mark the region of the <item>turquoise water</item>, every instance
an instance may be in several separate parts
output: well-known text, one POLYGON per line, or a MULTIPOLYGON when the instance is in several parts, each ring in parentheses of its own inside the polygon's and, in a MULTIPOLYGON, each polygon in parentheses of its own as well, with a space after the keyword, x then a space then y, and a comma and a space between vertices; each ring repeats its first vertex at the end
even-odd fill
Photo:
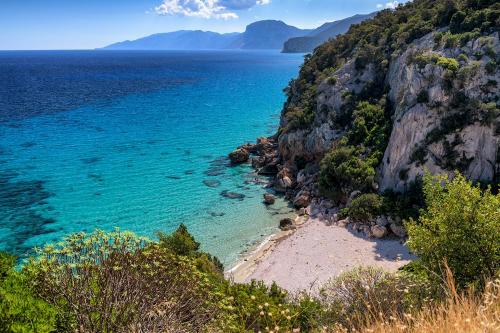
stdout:
POLYGON ((269 52, 201 52, 111 53, 93 52, 29 53, 0 53, 0 78, 10 83, 0 90, 0 249, 24 254, 32 247, 55 241, 71 232, 118 227, 152 238, 157 231, 170 232, 183 222, 202 244, 203 249, 217 255, 227 265, 233 264, 241 253, 276 229, 278 219, 290 214, 292 209, 282 200, 269 209, 262 204, 262 194, 266 191, 249 166, 229 167, 226 155, 238 145, 275 132, 284 98, 282 89, 297 73, 303 57, 269 52), (229 199, 220 194, 226 190, 244 195, 244 199, 229 199))

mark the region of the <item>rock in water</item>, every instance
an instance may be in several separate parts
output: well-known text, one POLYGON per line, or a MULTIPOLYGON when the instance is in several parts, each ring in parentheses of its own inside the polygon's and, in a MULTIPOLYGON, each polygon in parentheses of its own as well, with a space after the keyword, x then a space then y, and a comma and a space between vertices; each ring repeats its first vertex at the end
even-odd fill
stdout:
POLYGON ((204 180, 203 182, 207 187, 214 188, 215 188, 221 185, 220 181, 216 180, 204 180))
POLYGON ((284 231, 295 229, 294 222, 291 218, 285 218, 280 221, 279 228, 284 231))
POLYGON ((275 203, 275 196, 269 193, 266 193, 263 195, 264 199, 264 203, 268 205, 271 205, 275 203))
POLYGON ((229 154, 229 158, 233 164, 240 164, 244 163, 248 161, 250 156, 248 151, 242 148, 238 148, 229 154))
POLYGON ((243 194, 233 192, 227 191, 229 190, 225 190, 220 193, 221 195, 222 196, 229 199, 234 199, 243 200, 245 197, 245 195, 243 194))

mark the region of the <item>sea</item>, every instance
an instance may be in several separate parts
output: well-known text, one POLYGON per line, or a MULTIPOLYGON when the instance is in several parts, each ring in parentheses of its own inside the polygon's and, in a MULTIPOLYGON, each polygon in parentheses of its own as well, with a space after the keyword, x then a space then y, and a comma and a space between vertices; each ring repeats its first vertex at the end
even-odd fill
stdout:
POLYGON ((283 88, 297 75, 304 56, 271 51, 0 51, 0 251, 7 251, 22 257, 32 253, 33 248, 60 241, 68 234, 82 231, 89 233, 96 229, 111 230, 117 228, 156 240, 158 232, 170 233, 183 223, 201 244, 201 249, 219 257, 226 267, 233 265, 245 252, 277 230, 278 220, 293 214, 293 209, 281 198, 272 206, 266 207, 262 202, 266 179, 256 175, 249 165, 231 166, 226 155, 239 145, 276 132, 280 114, 285 98, 283 88))

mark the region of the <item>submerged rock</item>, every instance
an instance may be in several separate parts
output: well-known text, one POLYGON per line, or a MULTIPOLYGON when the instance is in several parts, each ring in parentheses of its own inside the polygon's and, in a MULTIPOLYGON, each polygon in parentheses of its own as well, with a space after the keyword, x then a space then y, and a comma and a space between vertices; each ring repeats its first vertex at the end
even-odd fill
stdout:
POLYGON ((266 193, 263 195, 264 199, 264 203, 268 205, 271 205, 275 203, 275 198, 276 200, 275 196, 269 193, 266 193))
POLYGON ((229 191, 227 190, 225 190, 220 193, 221 197, 222 196, 229 199, 235 199, 242 200, 246 197, 244 196, 246 195, 238 193, 229 191))
POLYGON ((204 180, 203 182, 206 186, 211 188, 215 188, 220 186, 221 182, 217 180, 204 180))

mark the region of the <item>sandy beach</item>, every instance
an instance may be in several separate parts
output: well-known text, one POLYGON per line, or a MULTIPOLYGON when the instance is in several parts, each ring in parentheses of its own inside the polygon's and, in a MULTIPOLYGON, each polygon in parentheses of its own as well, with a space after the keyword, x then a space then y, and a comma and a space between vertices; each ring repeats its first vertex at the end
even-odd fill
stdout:
POLYGON ((330 278, 338 275, 357 266, 376 266, 390 271, 394 271, 414 259, 404 244, 398 239, 375 239, 367 238, 361 233, 355 232, 343 227, 327 225, 318 219, 311 218, 300 226, 294 231, 282 232, 270 237, 237 265, 225 274, 237 283, 248 282, 253 279, 262 280, 268 284, 274 281, 284 288, 292 292, 303 290, 314 291, 330 278))

